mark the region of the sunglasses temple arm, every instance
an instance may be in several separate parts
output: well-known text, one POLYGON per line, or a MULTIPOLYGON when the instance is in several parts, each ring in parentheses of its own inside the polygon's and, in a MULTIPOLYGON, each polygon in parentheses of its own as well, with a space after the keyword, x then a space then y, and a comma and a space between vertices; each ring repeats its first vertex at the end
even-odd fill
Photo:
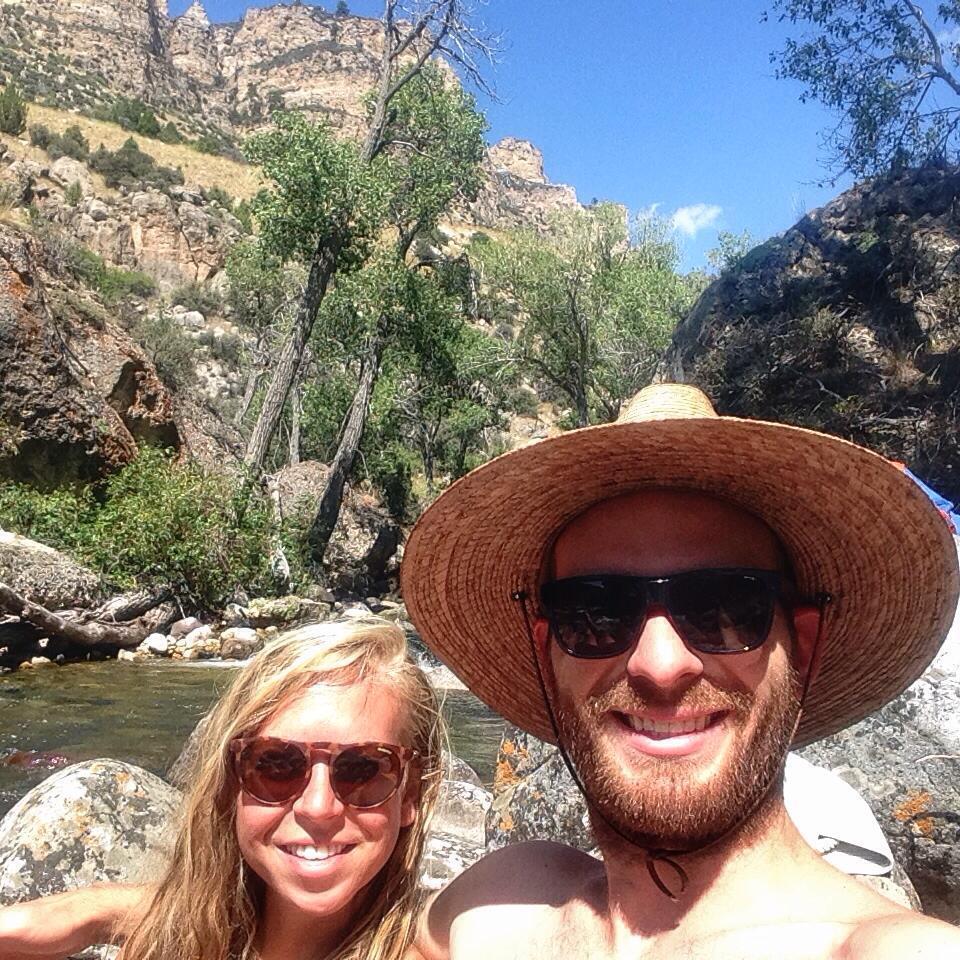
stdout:
MULTIPOLYGON (((533 664, 559 753, 575 785, 585 800, 589 801, 589 797, 581 779, 566 749, 560 734, 555 712, 551 699, 548 693, 537 650, 528 603, 528 594, 521 590, 513 593, 510 597, 520 605, 529 642, 533 664)), ((689 882, 688 877, 682 866, 669 856, 669 851, 657 850, 647 850, 646 866, 651 879, 660 892, 674 902, 678 902, 679 896, 684 893, 689 882), (675 871, 679 882, 678 894, 673 893, 660 876, 657 867, 658 862, 665 863, 675 871)), ((596 810, 596 814, 600 816, 609 828, 632 847, 637 845, 628 837, 600 811, 596 810)))

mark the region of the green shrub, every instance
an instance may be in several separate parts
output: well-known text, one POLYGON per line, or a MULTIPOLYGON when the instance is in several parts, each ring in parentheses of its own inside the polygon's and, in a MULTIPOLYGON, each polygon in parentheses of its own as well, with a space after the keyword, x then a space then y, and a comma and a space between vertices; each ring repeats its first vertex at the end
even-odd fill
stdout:
POLYGON ((179 144, 183 143, 185 139, 178 129, 172 121, 168 121, 162 128, 157 136, 163 142, 169 144, 179 144))
POLYGON ((164 383, 174 389, 181 389, 193 381, 196 349, 194 341, 170 315, 161 310, 157 314, 138 319, 131 331, 152 361, 164 383))
POLYGON ((35 124, 30 126, 28 132, 29 140, 32 145, 46 151, 54 135, 50 129, 42 124, 35 124))
POLYGON ((191 311, 198 311, 206 316, 222 309, 222 298, 215 290, 196 281, 191 281, 175 289, 170 296, 170 302, 175 305, 181 305, 191 311))
POLYGON ((228 211, 232 211, 235 202, 233 197, 225 190, 217 186, 202 189, 202 194, 207 202, 215 202, 228 211))
POLYGON ((89 158, 88 165, 94 170, 102 174, 108 186, 113 187, 123 186, 143 189, 149 187, 164 190, 175 184, 183 184, 184 180, 182 171, 156 165, 154 158, 140 150, 136 141, 131 137, 117 151, 109 152, 102 144, 89 158))
POLYGON ((204 134, 195 141, 193 141, 190 145, 199 152, 212 155, 220 155, 224 153, 225 145, 217 138, 208 134, 204 134))
POLYGON ((110 107, 108 118, 117 123, 123 128, 150 137, 159 138, 162 128, 152 109, 141 100, 137 99, 119 98, 110 107))
POLYGON ((27 129, 27 106, 23 96, 16 82, 10 81, 0 93, 0 132, 16 136, 20 136, 27 129))
POLYGON ((237 591, 264 592, 272 586, 269 565, 269 514, 266 504, 255 491, 245 503, 240 481, 211 474, 195 462, 178 462, 158 450, 147 448, 132 462, 99 485, 86 487, 78 492, 60 491, 42 494, 23 484, 0 483, 0 526, 64 550, 123 589, 171 584, 181 601, 193 607, 213 609, 237 591))
POLYGON ((64 195, 64 200, 67 205, 71 207, 77 207, 83 197, 83 190, 79 181, 75 181, 66 188, 64 195))
POLYGON ((87 161, 90 151, 90 145, 80 128, 76 125, 71 125, 64 130, 63 134, 51 136, 46 150, 51 159, 56 160, 63 156, 67 156, 80 161, 87 161))
POLYGON ((131 296, 146 298, 152 296, 156 291, 156 283, 150 276, 138 271, 131 271, 110 266, 96 253, 80 245, 74 245, 69 249, 66 266, 75 277, 99 293, 108 304, 115 304, 131 296))

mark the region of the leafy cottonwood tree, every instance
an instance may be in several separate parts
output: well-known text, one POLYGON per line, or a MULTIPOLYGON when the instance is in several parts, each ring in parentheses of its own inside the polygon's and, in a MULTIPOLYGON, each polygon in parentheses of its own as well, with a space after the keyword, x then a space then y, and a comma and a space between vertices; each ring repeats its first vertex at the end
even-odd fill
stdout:
POLYGON ((773 0, 780 20, 810 28, 802 39, 789 39, 782 50, 771 55, 779 76, 800 81, 806 87, 801 99, 816 99, 839 114, 837 126, 825 135, 825 142, 832 152, 829 164, 838 176, 848 171, 859 178, 906 165, 956 159, 960 142, 960 32, 960 1, 938 3, 935 14, 914 0, 773 0))
POLYGON ((371 99, 367 129, 361 145, 337 144, 327 130, 290 117, 279 118, 278 131, 253 140, 249 159, 261 163, 273 186, 259 201, 257 212, 265 240, 282 259, 299 256, 307 267, 307 280, 294 320, 274 364, 274 372, 257 421, 248 442, 244 462, 255 472, 261 471, 288 396, 297 378, 298 368, 330 281, 340 268, 362 260, 376 229, 380 197, 374 163, 391 145, 399 147, 389 129, 395 117, 396 100, 422 73, 431 57, 442 53, 480 87, 486 88, 479 63, 491 53, 493 43, 472 25, 468 0, 384 0, 382 55, 377 86, 371 99))
POLYGON ((425 297, 423 276, 407 259, 416 236, 433 229, 440 216, 457 197, 474 198, 480 187, 486 123, 469 96, 457 85, 447 82, 437 68, 426 66, 392 99, 391 114, 383 128, 382 150, 369 167, 377 177, 378 188, 384 191, 384 223, 388 240, 365 276, 368 307, 364 315, 359 384, 344 422, 340 440, 308 539, 314 561, 320 563, 338 518, 344 488, 360 446, 372 394, 388 344, 424 329, 414 321, 425 297))
POLYGON ((475 245, 471 254, 481 266, 486 286, 494 292, 484 307, 491 317, 515 311, 519 329, 513 345, 516 362, 529 376, 555 390, 569 402, 576 426, 615 418, 622 402, 647 382, 675 323, 692 298, 691 288, 677 271, 678 251, 664 223, 649 217, 639 218, 631 238, 625 209, 612 204, 602 204, 588 210, 571 210, 555 218, 549 234, 541 235, 532 230, 515 232, 502 242, 483 241, 475 245))

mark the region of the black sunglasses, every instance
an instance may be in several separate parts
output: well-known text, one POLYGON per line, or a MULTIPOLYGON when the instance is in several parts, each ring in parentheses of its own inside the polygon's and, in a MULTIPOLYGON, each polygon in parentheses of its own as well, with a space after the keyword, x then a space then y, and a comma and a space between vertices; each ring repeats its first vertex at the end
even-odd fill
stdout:
POLYGON ((361 809, 376 807, 390 799, 400 787, 406 765, 418 755, 418 751, 396 745, 378 742, 352 743, 345 744, 322 741, 307 743, 272 737, 252 737, 234 739, 230 745, 234 772, 243 790, 259 802, 268 805, 279 805, 291 802, 303 793, 310 781, 313 764, 319 761, 330 765, 330 785, 335 796, 345 805, 361 809))
POLYGON ((772 626, 776 602, 781 593, 781 575, 776 571, 738 568, 694 570, 665 576, 649 577, 609 574, 599 574, 561 579, 544 583, 540 589, 540 607, 558 645, 568 654, 577 658, 600 659, 621 655, 630 648, 642 630, 651 606, 662 606, 687 648, 703 654, 729 654, 754 650, 765 642, 772 626))

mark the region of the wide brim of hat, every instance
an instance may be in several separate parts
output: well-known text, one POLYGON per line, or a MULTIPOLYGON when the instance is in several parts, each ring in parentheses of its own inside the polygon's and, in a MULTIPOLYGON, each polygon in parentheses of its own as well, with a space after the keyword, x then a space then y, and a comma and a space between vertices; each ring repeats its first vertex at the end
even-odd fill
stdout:
POLYGON ((638 489, 663 487, 704 492, 738 504, 768 523, 787 548, 802 595, 830 592, 820 670, 810 687, 794 743, 799 746, 846 727, 888 702, 918 678, 933 658, 951 624, 960 588, 956 549, 946 522, 920 488, 895 465, 866 449, 831 436, 787 425, 727 417, 699 417, 613 424, 576 430, 502 455, 453 484, 420 518, 407 544, 402 571, 403 596, 412 620, 426 644, 481 700, 514 724, 548 742, 555 739, 538 680, 521 607, 511 595, 522 590, 535 599, 545 551, 565 524, 594 503, 638 489))

